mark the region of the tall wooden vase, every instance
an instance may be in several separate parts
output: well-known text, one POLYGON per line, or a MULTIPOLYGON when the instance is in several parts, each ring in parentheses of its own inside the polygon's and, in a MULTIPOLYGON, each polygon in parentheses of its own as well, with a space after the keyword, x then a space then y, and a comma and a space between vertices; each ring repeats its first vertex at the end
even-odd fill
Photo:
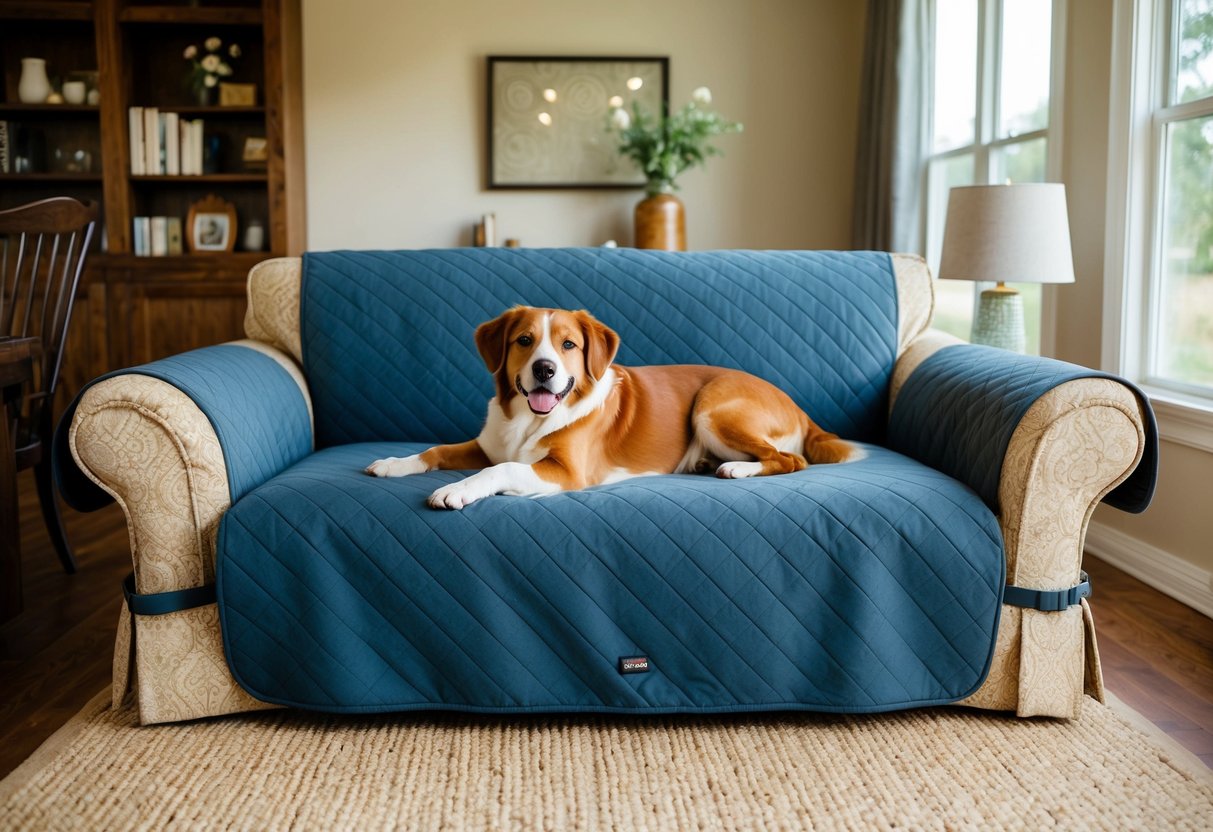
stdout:
POLYGON ((684 206, 680 199, 667 190, 654 193, 650 192, 646 198, 637 204, 635 211, 635 246, 640 249, 654 249, 672 251, 686 251, 685 214, 684 206))

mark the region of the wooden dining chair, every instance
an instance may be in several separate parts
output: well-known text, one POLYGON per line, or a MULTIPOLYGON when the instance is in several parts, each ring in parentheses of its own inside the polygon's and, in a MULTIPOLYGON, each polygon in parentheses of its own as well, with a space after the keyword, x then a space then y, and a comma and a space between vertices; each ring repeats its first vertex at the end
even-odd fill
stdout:
POLYGON ((99 213, 98 203, 57 196, 0 212, 0 337, 38 338, 32 383, 17 410, 15 459, 17 472, 33 467, 42 514, 52 542, 66 572, 75 573, 77 564, 64 532, 56 498, 51 466, 51 442, 54 426, 54 398, 75 297, 99 213))

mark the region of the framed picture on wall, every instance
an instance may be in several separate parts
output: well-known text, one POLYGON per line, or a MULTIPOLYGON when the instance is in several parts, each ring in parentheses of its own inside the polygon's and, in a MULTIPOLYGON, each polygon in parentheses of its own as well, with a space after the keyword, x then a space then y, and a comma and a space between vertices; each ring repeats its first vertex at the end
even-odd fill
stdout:
POLYGON ((487 61, 488 187, 492 189, 642 188, 646 179, 632 161, 618 154, 616 133, 609 128, 611 112, 620 106, 631 113, 635 105, 652 118, 662 114, 668 103, 669 58, 665 57, 597 57, 489 56, 487 61))

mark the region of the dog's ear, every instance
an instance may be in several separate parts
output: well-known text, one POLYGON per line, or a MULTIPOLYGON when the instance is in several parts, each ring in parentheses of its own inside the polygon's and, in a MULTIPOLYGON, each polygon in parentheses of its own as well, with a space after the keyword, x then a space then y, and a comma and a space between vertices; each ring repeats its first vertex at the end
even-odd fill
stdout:
POLYGON ((495 318, 482 324, 476 329, 474 338, 477 348, 489 371, 494 374, 499 373, 504 363, 507 350, 506 340, 511 326, 522 311, 522 307, 514 307, 495 318))
POLYGON ((593 317, 588 311, 579 310, 574 313, 582 329, 585 340, 585 358, 587 370, 594 381, 600 380, 616 356, 620 343, 620 339, 617 333, 593 317))

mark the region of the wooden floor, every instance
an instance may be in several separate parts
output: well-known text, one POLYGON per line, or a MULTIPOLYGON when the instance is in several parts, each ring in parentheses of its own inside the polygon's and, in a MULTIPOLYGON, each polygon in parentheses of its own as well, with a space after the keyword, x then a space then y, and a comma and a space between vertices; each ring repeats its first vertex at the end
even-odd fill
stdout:
MULTIPOLYGON (((120 581, 130 569, 129 546, 122 514, 115 505, 86 516, 67 511, 69 537, 76 548, 81 568, 76 576, 63 575, 42 525, 30 472, 22 473, 21 513, 25 577, 25 613, 0 627, 0 778, 6 775, 110 681, 113 640, 119 608, 120 581)), ((1213 767, 1213 622, 1110 566, 1088 556, 1086 565, 1094 587, 1093 605, 1107 688, 1213 767)))

